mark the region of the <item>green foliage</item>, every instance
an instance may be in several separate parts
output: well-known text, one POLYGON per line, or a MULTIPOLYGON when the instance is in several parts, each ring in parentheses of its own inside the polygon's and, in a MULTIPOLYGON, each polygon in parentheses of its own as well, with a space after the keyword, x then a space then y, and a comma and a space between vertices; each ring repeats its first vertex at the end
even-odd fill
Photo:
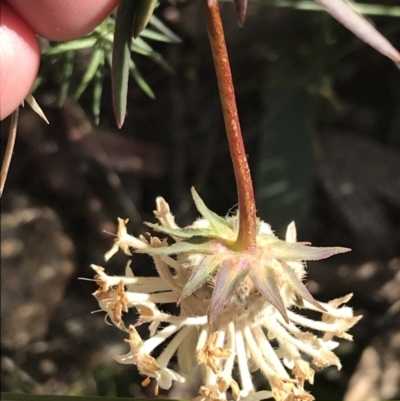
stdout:
MULTIPOLYGON (((92 112, 96 123, 98 124, 100 113, 104 74, 107 67, 111 68, 115 71, 113 75, 120 74, 123 68, 126 72, 118 87, 120 91, 123 87, 127 91, 129 73, 138 85, 151 99, 155 97, 154 93, 138 69, 132 58, 131 52, 149 57, 167 71, 172 71, 172 69, 159 53, 147 42, 149 40, 168 43, 177 43, 181 40, 159 20, 154 15, 150 17, 148 27, 142 30, 139 37, 132 39, 133 21, 129 21, 130 31, 124 31, 125 36, 129 35, 129 45, 125 52, 126 66, 120 56, 119 48, 123 46, 117 33, 122 30, 117 26, 116 18, 112 15, 90 33, 82 38, 65 42, 51 43, 43 52, 40 72, 33 88, 32 93, 42 83, 49 72, 55 65, 59 65, 61 70, 57 104, 62 105, 67 97, 71 96, 74 100, 78 100, 91 84, 92 94, 92 112), (79 84, 71 91, 71 82, 75 67, 76 51, 91 51, 91 56, 79 84), (115 51, 118 51, 117 57, 115 57, 115 51)), ((126 100, 126 93, 118 96, 124 95, 126 100)))

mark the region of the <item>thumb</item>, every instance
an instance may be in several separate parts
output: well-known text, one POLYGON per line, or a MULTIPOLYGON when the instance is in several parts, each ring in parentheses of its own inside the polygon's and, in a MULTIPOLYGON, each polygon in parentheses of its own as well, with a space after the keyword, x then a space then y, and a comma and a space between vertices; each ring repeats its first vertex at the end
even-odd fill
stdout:
POLYGON ((5 2, 0 1, 0 13, 1 17, 0 22, 0 120, 4 119, 14 111, 22 102, 29 92, 36 78, 40 61, 40 52, 38 43, 34 33, 31 29, 5 2))

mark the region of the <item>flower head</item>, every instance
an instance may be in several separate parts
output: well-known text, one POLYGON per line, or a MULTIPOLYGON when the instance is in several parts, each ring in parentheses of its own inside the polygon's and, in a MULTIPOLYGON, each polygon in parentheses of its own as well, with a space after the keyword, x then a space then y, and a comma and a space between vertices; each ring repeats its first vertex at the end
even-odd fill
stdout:
POLYGON ((119 219, 118 237, 111 252, 115 253, 117 247, 130 255, 132 249, 151 255, 159 277, 135 277, 128 265, 125 277, 108 277, 100 266, 93 266, 97 273, 95 279, 100 287, 94 294, 102 308, 117 327, 129 333, 130 353, 115 357, 120 363, 134 363, 143 375, 156 379, 160 388, 169 389, 174 381, 183 381, 184 377, 167 367, 173 355, 177 354, 180 368, 188 375, 195 364, 200 365, 204 381, 199 391, 199 400, 226 400, 229 391, 235 400, 259 400, 273 397, 277 400, 313 400, 312 396, 304 390, 305 381, 313 383, 315 369, 331 365, 342 366, 333 351, 339 343, 332 339, 336 337, 352 340, 347 332, 361 317, 354 317, 351 308, 342 305, 350 299, 351 295, 326 303, 316 301, 302 282, 306 271, 305 261, 322 259, 349 250, 337 247, 319 248, 297 242, 295 224, 291 223, 288 227, 285 240, 278 239, 266 223, 259 220, 256 245, 252 252, 235 249, 238 226, 238 216, 222 218, 207 208, 193 189, 194 202, 203 217, 184 229, 177 226, 167 204, 162 198, 158 198, 156 215, 160 224, 146 224, 156 231, 173 239, 173 244, 157 237, 136 238, 127 234, 124 220, 119 219), (149 323, 150 337, 145 340, 141 339, 134 326, 125 327, 122 314, 132 307, 140 314, 135 326, 149 323), (255 392, 251 372, 258 368, 268 380, 272 391, 255 392), (174 316, 160 311, 156 305, 164 303, 176 303, 180 305, 180 315, 174 316), (313 320, 296 313, 302 309, 309 309, 323 314, 321 321, 313 320), (152 350, 174 335, 157 360, 151 356, 152 350), (239 372, 239 384, 231 373, 236 365, 239 372))

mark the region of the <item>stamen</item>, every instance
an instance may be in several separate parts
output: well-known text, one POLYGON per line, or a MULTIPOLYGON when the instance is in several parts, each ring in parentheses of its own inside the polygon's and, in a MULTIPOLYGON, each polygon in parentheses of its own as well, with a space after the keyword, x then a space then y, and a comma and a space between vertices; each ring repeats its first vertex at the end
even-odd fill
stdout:
POLYGON ((142 387, 147 387, 151 382, 151 381, 150 377, 146 377, 141 383, 142 387))

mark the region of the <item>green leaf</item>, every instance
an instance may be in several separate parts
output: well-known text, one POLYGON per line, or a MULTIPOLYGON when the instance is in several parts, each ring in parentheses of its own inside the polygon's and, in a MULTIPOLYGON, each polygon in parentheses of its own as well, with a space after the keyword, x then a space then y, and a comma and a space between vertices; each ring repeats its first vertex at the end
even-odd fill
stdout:
POLYGON ((82 49, 90 48, 94 46, 98 39, 93 36, 88 36, 86 37, 61 43, 54 46, 47 50, 46 51, 46 56, 55 55, 59 55, 68 51, 74 51, 82 49))
POLYGON ((160 20, 153 14, 150 20, 149 24, 167 37, 171 43, 180 43, 181 39, 174 33, 160 20))
POLYGON ((157 4, 157 0, 135 0, 136 6, 134 23, 133 28, 133 34, 134 38, 137 38, 147 25, 152 15, 157 4))
POLYGON ((93 97, 92 112, 94 117, 94 121, 97 126, 99 124, 101 107, 101 102, 103 87, 104 65, 104 53, 103 57, 93 78, 93 97))
POLYGON ((48 75, 50 69, 54 64, 57 60, 57 55, 55 55, 47 56, 46 54, 42 56, 42 58, 39 72, 31 91, 32 95, 33 94, 42 82, 44 77, 48 75))
POLYGON ((147 43, 140 37, 138 37, 133 41, 131 46, 131 50, 139 54, 150 57, 151 59, 162 67, 167 71, 170 73, 174 73, 174 71, 170 65, 165 61, 161 54, 157 52, 147 43))
POLYGON ((112 66, 112 94, 114 111, 118 127, 121 128, 124 122, 126 114, 130 59, 131 59, 130 53, 132 41, 132 32, 134 20, 134 15, 136 6, 136 2, 131 0, 122 0, 118 8, 116 18, 113 47, 112 66))
POLYGON ((140 36, 143 38, 144 38, 156 41, 170 43, 175 43, 175 41, 173 41, 167 36, 161 33, 148 29, 144 29, 146 30, 143 30, 140 36))
POLYGON ((132 75, 136 82, 139 86, 150 98, 155 99, 155 95, 151 88, 147 83, 133 61, 134 60, 130 60, 130 71, 132 75))
MULTIPOLYGON (((139 86, 150 98, 154 99, 155 95, 153 91, 150 86, 149 86, 136 66, 136 65, 132 59, 131 59, 129 63, 130 71, 131 74, 134 79, 139 86)), ((112 62, 111 57, 106 56, 106 58, 109 65, 112 66, 112 62)))
POLYGON ((93 53, 86 70, 78 87, 73 96, 73 98, 76 102, 79 99, 87 87, 94 77, 97 71, 104 63, 104 50, 100 47, 95 47, 93 53))
POLYGON ((177 302, 178 304, 185 298, 192 294, 204 284, 213 275, 220 265, 221 261, 217 254, 212 256, 206 256, 199 265, 195 266, 188 281, 182 290, 180 297, 177 302))
POLYGON ((60 108, 62 106, 68 94, 69 89, 72 75, 73 71, 74 63, 75 51, 67 51, 63 56, 63 66, 62 70, 60 87, 58 97, 58 104, 60 108))
POLYGON ((197 209, 202 216, 208 221, 218 234, 223 234, 228 229, 232 231, 233 229, 232 223, 228 221, 222 217, 218 215, 209 209, 207 207, 196 191, 194 187, 192 187, 191 190, 194 201, 197 209))
POLYGON ((237 256, 224 261, 221 266, 217 274, 215 286, 209 306, 208 315, 208 320, 211 325, 217 316, 221 313, 228 302, 232 297, 240 284, 249 273, 250 267, 247 257, 237 256))

